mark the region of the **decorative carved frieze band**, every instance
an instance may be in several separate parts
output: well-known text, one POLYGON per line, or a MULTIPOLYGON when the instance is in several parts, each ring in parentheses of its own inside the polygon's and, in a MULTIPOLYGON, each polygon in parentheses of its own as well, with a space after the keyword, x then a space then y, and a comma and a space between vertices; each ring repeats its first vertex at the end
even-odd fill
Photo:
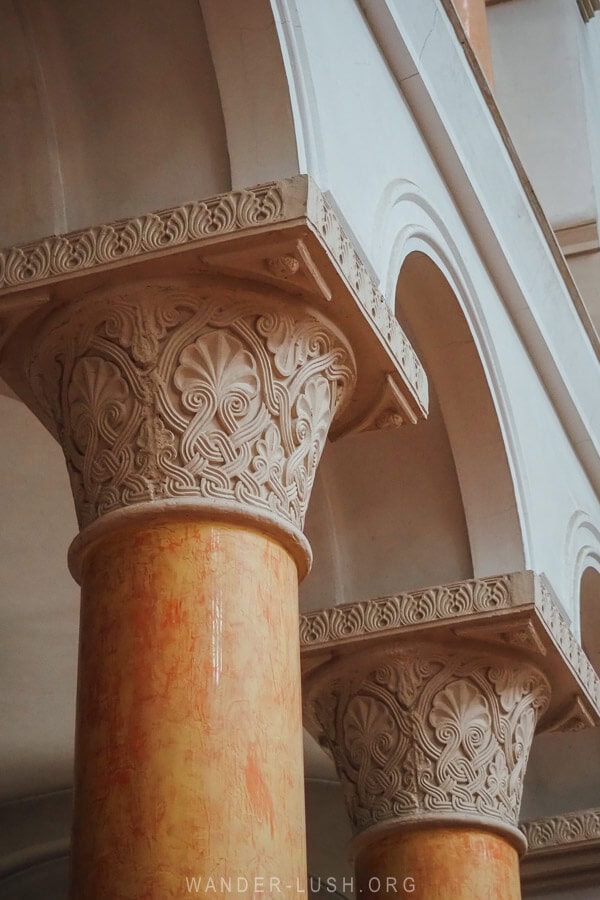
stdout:
POLYGON ((108 513, 146 503, 183 500, 227 505, 272 518, 288 528, 301 530, 316 469, 332 419, 350 397, 356 376, 352 350, 333 326, 298 303, 275 303, 259 293, 231 291, 204 280, 181 282, 140 282, 115 291, 99 291, 64 307, 40 320, 26 368, 29 384, 48 425, 63 444, 81 528, 108 513))
POLYGON ((319 231, 346 279, 348 286, 354 291, 379 332, 392 349, 415 388, 418 398, 424 405, 427 401, 427 380, 425 372, 416 354, 384 297, 342 226, 337 216, 320 191, 315 190, 314 184, 310 194, 311 204, 310 208, 319 231))
POLYGON ((448 820, 477 821, 507 832, 518 843, 517 828, 524 773, 537 720, 547 707, 551 693, 547 679, 535 666, 472 648, 419 643, 356 653, 323 667, 308 676, 305 686, 306 725, 332 753, 344 791, 351 821, 356 833, 388 825, 395 828, 422 822, 448 820))
POLYGON ((191 202, 177 207, 44 239, 36 242, 7 249, 0 253, 0 290, 32 284, 160 251, 239 230, 278 222, 283 217, 283 195, 281 186, 276 183, 269 183, 251 190, 236 191, 205 200, 191 202))
POLYGON ((301 617, 300 638, 306 667, 318 664, 318 657, 334 648, 404 637, 449 630, 458 637, 507 645, 523 653, 544 658, 554 673, 552 714, 544 722, 544 730, 579 730, 600 722, 600 679, 579 644, 544 578, 531 572, 524 572, 465 581, 311 612, 301 617))
POLYGON ((568 664, 594 701, 596 706, 600 708, 600 678, 584 652, 579 642, 573 633, 567 620, 554 600, 551 592, 545 580, 540 578, 540 586, 536 598, 536 606, 548 630, 561 651, 568 664))
POLYGON ((521 824, 521 829, 525 835, 528 845, 528 854, 545 851, 552 852, 569 845, 579 844, 587 842, 600 842, 600 808, 594 808, 581 811, 568 813, 561 815, 536 819, 521 824))
MULTIPOLYGON (((255 242, 255 257, 225 262, 224 269, 241 266, 244 275, 261 278, 268 274, 290 289, 305 291, 307 282, 300 277, 309 269, 330 300, 332 295, 305 242, 317 240, 327 249, 328 266, 333 266, 345 284, 347 291, 376 334, 388 357, 384 371, 390 371, 389 358, 393 359, 409 389, 408 393, 413 417, 427 408, 428 393, 427 380, 423 367, 369 270, 357 252, 335 212, 316 185, 307 175, 185 204, 177 207, 45 239, 0 251, 0 295, 52 284, 133 263, 151 260, 169 253, 189 251, 192 267, 198 269, 198 250, 202 251, 205 263, 210 267, 218 253, 225 252, 233 240, 245 236, 256 238, 273 233, 268 242, 268 256, 261 252, 262 243, 255 242)), ((405 417, 398 409, 399 421, 411 420, 411 416, 405 417)))
POLYGON ((454 616, 503 609, 511 606, 511 576, 505 576, 466 581, 434 587, 421 591, 399 594, 343 606, 319 610, 302 616, 300 624, 300 639, 303 646, 323 644, 332 640, 352 638, 414 624, 432 622, 454 616))

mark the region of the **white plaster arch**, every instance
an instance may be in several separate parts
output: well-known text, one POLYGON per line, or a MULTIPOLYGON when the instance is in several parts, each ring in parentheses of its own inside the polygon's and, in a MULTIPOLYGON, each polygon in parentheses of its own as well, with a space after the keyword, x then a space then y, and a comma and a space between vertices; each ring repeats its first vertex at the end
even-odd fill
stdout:
POLYGON ((244 0, 242 4, 229 0, 199 0, 217 79, 226 133, 231 172, 232 189, 242 189, 258 183, 287 178, 307 169, 299 167, 299 158, 302 154, 302 138, 297 139, 295 126, 304 121, 308 129, 309 116, 299 112, 307 107, 296 100, 295 81, 304 84, 308 65, 302 52, 302 34, 295 24, 293 3, 288 15, 284 0, 271 4, 270 0, 244 0), (294 74, 288 85, 288 70, 294 74))
POLYGON ((232 188, 244 188, 257 183, 289 177, 301 173, 310 173, 323 191, 329 187, 326 156, 318 103, 302 23, 298 0, 244 0, 243 5, 231 0, 198 0, 201 7, 219 87, 230 161, 232 188), (231 54, 231 46, 237 46, 238 54, 231 54))
POLYGON ((311 174, 323 191, 329 188, 329 178, 318 103, 298 8, 298 0, 271 0, 271 3, 280 41, 280 50, 285 67, 291 107, 293 116, 298 160, 299 172, 311 174))
MULTIPOLYGON (((498 488, 493 497, 476 483, 484 473, 470 458, 463 458, 470 440, 464 440, 465 420, 443 400, 450 385, 437 384, 446 425, 452 445, 464 502, 476 575, 491 574, 503 568, 529 567, 532 559, 525 467, 521 463, 522 454, 512 416, 506 387, 481 300, 478 296, 464 258, 440 215, 416 184, 398 178, 387 186, 378 204, 373 244, 375 268, 385 273, 383 291, 391 305, 407 259, 416 253, 427 257, 447 284, 454 297, 474 345, 486 385, 480 384, 479 391, 487 390, 491 402, 486 425, 491 439, 496 430, 498 439, 488 445, 488 454, 483 466, 498 488), (494 529, 506 543, 506 553, 490 553, 494 529)), ((401 324, 411 326, 400 311, 401 324)))
POLYGON ((593 518, 583 510, 577 510, 571 517, 567 525, 565 539, 563 596, 568 607, 567 612, 571 615, 573 627, 579 639, 581 639, 581 602, 580 591, 583 575, 587 569, 593 569, 600 574, 600 527, 594 523, 593 518))

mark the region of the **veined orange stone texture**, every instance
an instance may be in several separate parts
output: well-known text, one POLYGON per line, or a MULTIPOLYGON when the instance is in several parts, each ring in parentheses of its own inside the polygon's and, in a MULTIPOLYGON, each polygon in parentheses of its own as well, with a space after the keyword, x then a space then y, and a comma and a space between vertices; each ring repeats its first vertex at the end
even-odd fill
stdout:
MULTIPOLYGON (((287 552, 273 539, 255 531, 230 525, 176 521, 115 533, 89 550, 83 569, 76 765, 76 790, 73 859, 73 897, 79 900, 167 900, 188 895, 186 878, 214 879, 248 879, 247 897, 254 896, 254 878, 279 878, 293 896, 305 880, 305 832, 296 566, 287 552)), ((213 897, 229 896, 226 883, 222 893, 210 890, 213 897)))
POLYGON ((359 854, 356 864, 358 895, 365 900, 374 898, 411 897, 415 900, 517 900, 521 898, 518 853, 504 838, 491 832, 463 827, 439 827, 409 831, 384 837, 363 849, 359 854))
POLYGON ((455 6, 463 24, 465 31, 490 84, 493 85, 493 69, 485 0, 453 0, 455 6))

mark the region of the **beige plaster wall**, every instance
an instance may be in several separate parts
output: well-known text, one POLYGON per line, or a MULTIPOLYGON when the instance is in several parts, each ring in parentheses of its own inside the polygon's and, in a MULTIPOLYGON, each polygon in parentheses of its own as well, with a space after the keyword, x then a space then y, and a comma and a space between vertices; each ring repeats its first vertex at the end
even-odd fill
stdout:
POLYGON ((60 448, 22 402, 0 395, 0 603, 0 800, 38 793, 71 785, 72 767, 78 621, 79 617, 78 588, 67 571, 66 558, 67 547, 77 529, 66 469, 60 448))
POLYGON ((471 577, 472 571, 469 544, 461 497, 451 449, 437 400, 434 395, 430 402, 430 419, 415 426, 406 425, 399 430, 365 433, 344 438, 326 448, 307 518, 306 531, 315 555, 313 571, 301 586, 301 604, 304 610, 351 602, 471 577))
POLYGON ((0 206, 3 210, 0 245, 29 241, 49 233, 75 229, 219 193, 230 188, 229 162, 218 88, 200 7, 194 0, 181 0, 175 5, 165 0, 128 0, 127 4, 112 0, 63 0, 51 4, 38 0, 1 0, 0 65, 0 115, 4 124, 0 152, 0 206))

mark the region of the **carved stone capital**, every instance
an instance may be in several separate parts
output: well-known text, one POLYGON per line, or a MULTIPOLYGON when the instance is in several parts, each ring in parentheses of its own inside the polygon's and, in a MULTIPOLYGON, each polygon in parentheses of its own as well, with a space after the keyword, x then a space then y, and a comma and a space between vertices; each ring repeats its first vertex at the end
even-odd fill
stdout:
POLYGON ((124 280, 205 276, 237 278, 240 285, 255 284, 260 291, 276 290, 283 305, 294 304, 300 296, 342 329, 355 353, 358 376, 351 400, 335 417, 331 431, 332 438, 353 431, 403 426, 425 417, 428 403, 427 375, 393 312, 392 298, 384 298, 372 273, 333 207, 308 175, 188 202, 179 207, 162 210, 65 234, 50 236, 22 246, 0 249, 0 374, 19 397, 23 394, 20 373, 15 371, 11 359, 15 333, 35 306, 71 302, 101 286, 118 293, 124 280))
POLYGON ((515 657, 470 646, 424 643, 385 647, 339 659, 312 671, 305 683, 306 724, 333 756, 344 791, 352 825, 360 843, 372 839, 379 831, 433 823, 477 823, 504 833, 522 849, 524 841, 517 827, 524 775, 537 720, 549 704, 550 690, 546 677, 536 666, 515 657))
POLYGON ((61 442, 66 458, 81 529, 109 515, 174 508, 220 516, 249 517, 281 534, 298 558, 307 550, 301 531, 316 469, 332 419, 350 398, 355 378, 354 354, 335 326, 299 302, 258 291, 204 278, 179 283, 153 280, 95 292, 28 320, 27 342, 32 349, 22 365, 37 413, 61 442))
POLYGON ((516 829, 523 781, 533 731, 575 730, 600 724, 600 680, 572 633, 546 578, 530 571, 463 581, 311 612, 300 619, 306 726, 334 757, 358 840, 369 840, 379 829, 399 829, 434 822, 475 822, 505 833, 517 846, 526 847, 523 832, 516 829))

